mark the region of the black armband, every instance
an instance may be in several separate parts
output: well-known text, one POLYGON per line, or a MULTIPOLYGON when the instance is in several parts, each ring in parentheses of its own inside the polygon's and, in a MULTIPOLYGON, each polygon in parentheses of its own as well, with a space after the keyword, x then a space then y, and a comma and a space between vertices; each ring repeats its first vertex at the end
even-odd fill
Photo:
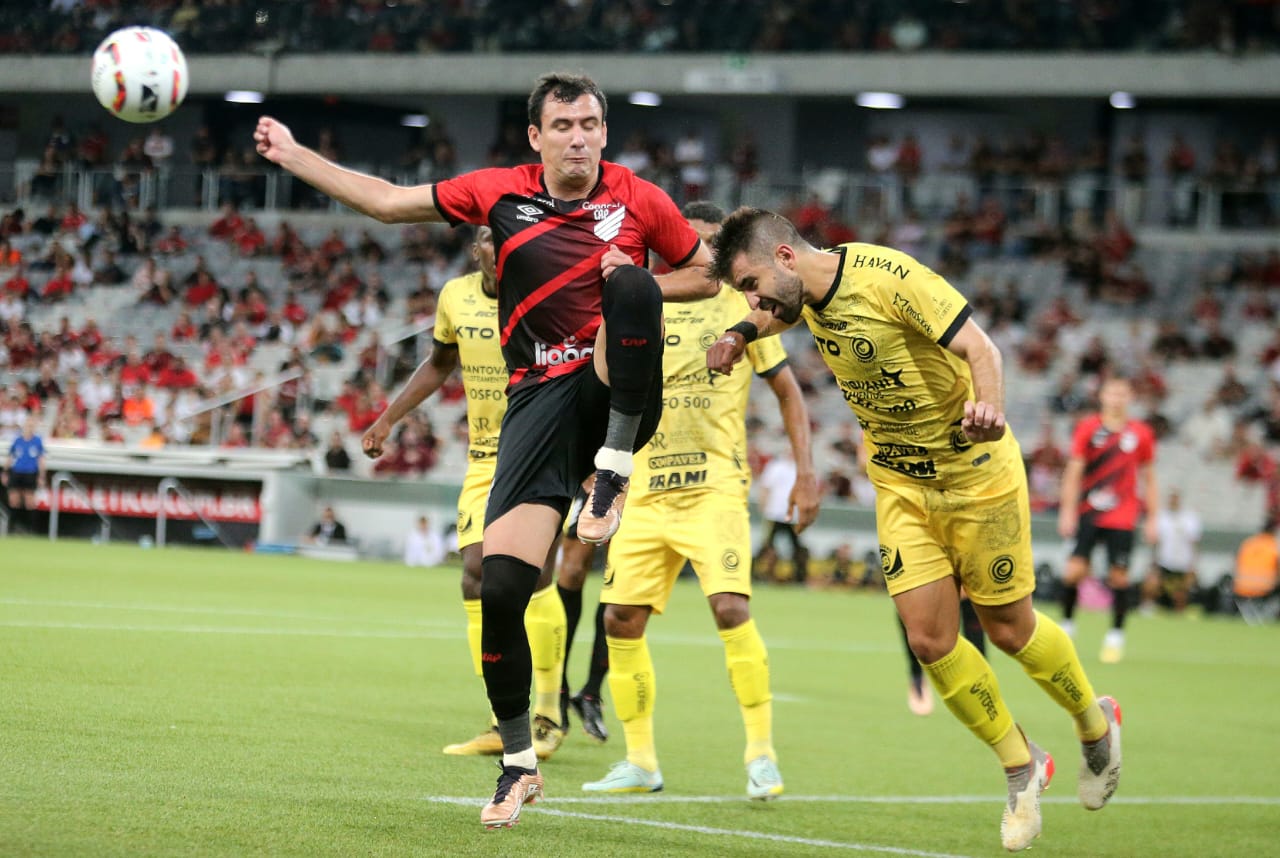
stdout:
POLYGON ((758 327, 754 323, 745 320, 735 324, 727 329, 726 333, 732 332, 740 334, 748 344, 758 339, 759 335, 758 327))

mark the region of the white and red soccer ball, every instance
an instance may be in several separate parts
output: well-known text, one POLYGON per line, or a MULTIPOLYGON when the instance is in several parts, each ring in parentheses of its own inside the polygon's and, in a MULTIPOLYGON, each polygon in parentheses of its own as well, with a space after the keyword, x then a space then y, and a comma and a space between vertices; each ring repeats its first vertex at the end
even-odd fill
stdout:
POLYGON ((181 104, 187 92, 189 83, 186 59, 178 45, 164 32, 149 27, 128 27, 113 32, 103 40, 93 54, 91 77, 94 94, 105 109, 118 118, 133 123, 147 123, 165 118, 181 104))

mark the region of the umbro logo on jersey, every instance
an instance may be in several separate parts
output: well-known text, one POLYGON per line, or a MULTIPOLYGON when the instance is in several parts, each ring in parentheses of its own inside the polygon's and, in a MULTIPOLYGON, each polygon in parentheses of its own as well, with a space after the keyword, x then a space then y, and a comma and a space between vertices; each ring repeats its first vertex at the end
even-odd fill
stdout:
POLYGON ((533 205, 527 204, 517 205, 516 209, 520 213, 516 217, 517 220, 531 223, 535 223, 539 222, 539 218, 544 214, 543 210, 533 205))
MULTIPOLYGON (((603 241, 612 241, 619 233, 626 214, 625 205, 620 207, 615 211, 607 212, 602 219, 597 222, 594 228, 595 235, 603 241)), ((597 209, 594 214, 599 217, 603 210, 597 209)))

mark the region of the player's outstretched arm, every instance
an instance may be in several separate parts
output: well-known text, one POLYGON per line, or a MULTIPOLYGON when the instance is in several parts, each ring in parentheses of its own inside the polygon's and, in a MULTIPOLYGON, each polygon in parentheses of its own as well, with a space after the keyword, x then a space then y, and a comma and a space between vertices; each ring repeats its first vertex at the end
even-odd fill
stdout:
POLYGON ((1006 425, 1004 410, 1004 391, 1002 359, 998 349, 979 325, 970 318, 962 326, 946 347, 968 363, 973 381, 974 400, 965 404, 961 427, 969 439, 976 443, 994 441, 1004 436, 1006 425))
MULTIPOLYGON (((709 369, 727 375, 731 374, 733 367, 745 353, 747 340, 745 336, 731 328, 722 335, 707 352, 707 365, 709 369)), ((792 327, 794 323, 788 324, 777 318, 771 313, 756 309, 751 311, 740 324, 749 324, 757 330, 755 338, 776 335, 792 327)))
POLYGON ((767 380, 778 401, 779 409, 789 440, 797 470, 795 482, 789 500, 789 516, 794 520, 798 531, 802 531, 815 521, 819 510, 820 492, 812 455, 811 434, 809 416, 802 392, 794 373, 789 366, 784 366, 767 380))
POLYGON ((435 207, 432 185, 398 186, 384 180, 345 168, 326 159, 313 150, 297 143, 288 127, 272 117, 262 116, 259 120, 253 135, 258 153, 319 190, 351 208, 385 223, 442 222, 444 218, 435 207))
POLYGON ((709 269, 711 262, 711 254, 705 244, 699 244, 697 251, 682 266, 671 272, 655 278, 662 292, 664 302, 679 302, 699 300, 715 296, 720 291, 721 283, 709 277, 709 269))
POLYGON ((406 384, 363 436, 361 447, 367 458, 376 459, 382 455, 384 443, 398 422, 440 388, 459 363, 459 354, 456 346, 436 343, 430 355, 419 365, 406 384))

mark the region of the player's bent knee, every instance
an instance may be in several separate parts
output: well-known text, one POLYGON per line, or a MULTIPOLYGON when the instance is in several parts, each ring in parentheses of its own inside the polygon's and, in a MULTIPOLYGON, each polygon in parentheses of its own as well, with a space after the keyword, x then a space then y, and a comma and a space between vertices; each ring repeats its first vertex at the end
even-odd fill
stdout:
POLYGON ((643 636, 646 627, 649 614, 649 608, 640 606, 607 604, 604 616, 605 633, 609 637, 627 639, 637 639, 643 636))
POLYGON ((743 596, 736 594, 716 594, 711 597, 711 607, 718 630, 729 630, 742 625, 750 619, 749 601, 743 596))
POLYGON ((492 555, 484 559, 481 586, 481 598, 486 618, 492 617, 522 624, 524 614, 535 586, 539 570, 533 565, 506 555, 492 555))
POLYGON ((606 282, 602 294, 602 314, 607 317, 618 311, 626 313, 661 308, 662 300, 661 290, 652 274, 647 270, 631 264, 615 269, 606 282))
POLYGON ((947 655, 955 648, 958 638, 945 636, 928 630, 920 630, 914 631, 908 630, 908 641, 910 649, 917 660, 926 665, 935 663, 947 655))

